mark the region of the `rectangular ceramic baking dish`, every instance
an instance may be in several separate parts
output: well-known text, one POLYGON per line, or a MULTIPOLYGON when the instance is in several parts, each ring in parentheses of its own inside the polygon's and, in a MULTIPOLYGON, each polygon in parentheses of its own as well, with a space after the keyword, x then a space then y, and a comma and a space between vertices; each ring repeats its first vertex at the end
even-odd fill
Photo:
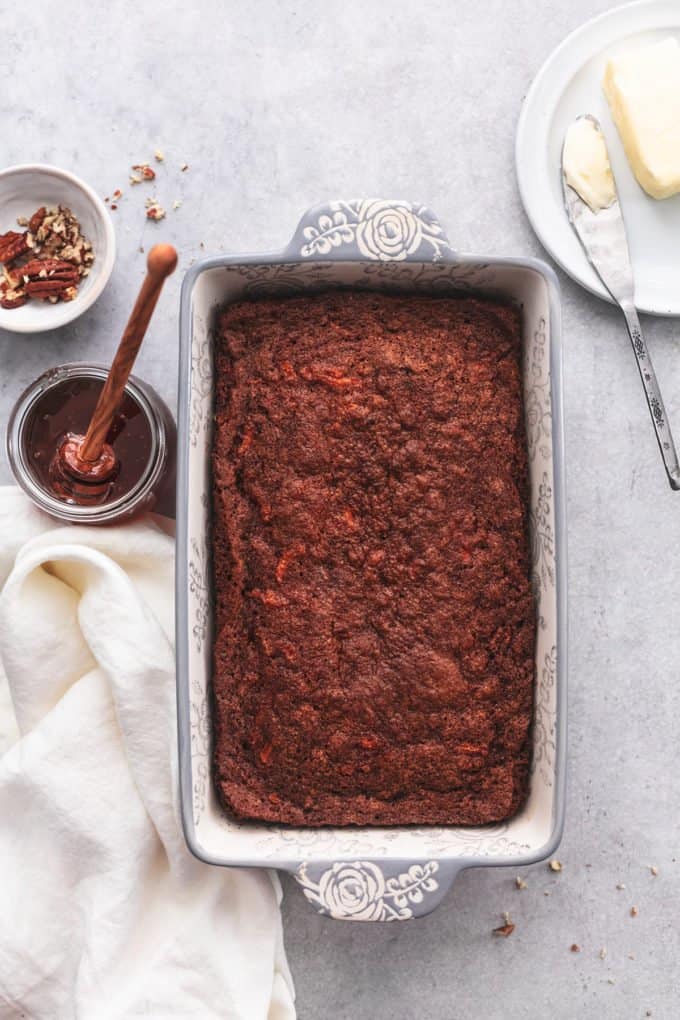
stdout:
POLYGON ((272 867, 292 872, 315 909, 334 918, 361 920, 402 920, 424 915, 439 904, 459 870, 475 866, 526 865, 550 856, 560 841, 564 815, 566 735, 566 589, 560 313, 558 285, 552 269, 536 259, 468 256, 453 252, 439 220, 426 207, 403 201, 355 200, 318 206, 304 215, 289 246, 280 253, 215 257, 199 263, 186 274, 181 295, 177 529, 177 680, 181 809, 187 844, 196 857, 214 865, 272 867), (211 475, 210 460, 213 407, 213 339, 218 310, 232 301, 347 286, 442 295, 463 292, 504 296, 521 306, 523 326, 523 375, 530 476, 530 521, 537 622, 535 713, 530 793, 523 811, 505 823, 485 827, 303 828, 237 822, 218 803, 211 780, 211 741, 210 698, 212 605, 210 558, 211 475))

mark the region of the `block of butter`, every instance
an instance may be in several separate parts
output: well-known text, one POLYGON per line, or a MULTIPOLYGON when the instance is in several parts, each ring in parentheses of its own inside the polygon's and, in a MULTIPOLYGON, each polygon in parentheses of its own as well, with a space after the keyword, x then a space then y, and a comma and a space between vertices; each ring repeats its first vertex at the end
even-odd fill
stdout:
POLYGON ((677 39, 669 37, 663 41, 632 50, 610 59, 607 64, 603 82, 603 88, 632 169, 638 181, 648 194, 657 199, 666 198, 680 191, 680 46, 677 39))

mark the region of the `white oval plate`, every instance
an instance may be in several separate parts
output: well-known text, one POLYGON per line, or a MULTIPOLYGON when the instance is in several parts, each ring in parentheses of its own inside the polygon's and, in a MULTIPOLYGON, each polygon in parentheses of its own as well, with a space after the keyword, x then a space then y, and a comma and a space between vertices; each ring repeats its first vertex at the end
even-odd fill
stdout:
POLYGON ((516 167, 521 198, 533 228, 546 250, 575 281, 604 300, 613 300, 590 265, 568 221, 563 204, 560 170, 561 149, 566 129, 579 114, 592 113, 600 120, 606 137, 625 221, 635 278, 636 304, 640 311, 660 315, 680 315, 680 195, 661 201, 650 198, 634 179, 601 87, 607 57, 632 46, 655 42, 670 35, 680 38, 680 0, 641 0, 610 11, 586 23, 563 41, 540 69, 523 104, 516 136, 516 167))

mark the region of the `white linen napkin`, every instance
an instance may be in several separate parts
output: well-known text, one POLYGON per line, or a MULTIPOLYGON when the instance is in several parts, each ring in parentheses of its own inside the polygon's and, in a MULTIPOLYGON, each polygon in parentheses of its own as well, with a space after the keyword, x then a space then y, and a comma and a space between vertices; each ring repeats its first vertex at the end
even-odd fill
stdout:
MULTIPOLYGON (((115 1020, 135 1017, 246 1020, 289 1020, 295 1016, 292 983, 284 954, 279 907, 281 892, 275 872, 213 868, 196 861, 186 848, 178 815, 173 637, 174 543, 151 519, 110 529, 64 526, 37 511, 17 489, 0 487, 0 655, 16 716, 18 738, 0 759, 0 1017, 28 1016, 34 1020, 115 1020)), ((12 742, 13 725, 6 696, 0 693, 0 739, 12 742)))

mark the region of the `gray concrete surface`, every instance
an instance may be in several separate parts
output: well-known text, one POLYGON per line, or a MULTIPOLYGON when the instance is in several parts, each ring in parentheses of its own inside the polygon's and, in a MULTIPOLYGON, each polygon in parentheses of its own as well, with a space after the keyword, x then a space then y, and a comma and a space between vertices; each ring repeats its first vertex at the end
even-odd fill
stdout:
MULTIPOLYGON (((0 422, 21 388, 45 368, 61 361, 110 356, 144 269, 139 247, 160 238, 178 244, 181 265, 163 297, 137 368, 172 404, 175 394, 178 295, 182 271, 202 252, 264 250, 283 245, 304 208, 320 199, 364 195, 418 198, 437 211, 458 247, 481 252, 542 254, 520 206, 513 170, 513 136, 522 97, 543 59, 568 31, 610 5, 606 0, 488 0, 484 5, 452 0, 350 0, 318 2, 131 0, 100 5, 64 0, 60 4, 2 5, 2 163, 49 161, 78 172, 103 195, 124 189, 115 217, 120 253, 110 286, 95 307, 70 328, 34 339, 0 333, 0 422), (151 158, 156 146, 167 153, 155 191, 169 211, 162 224, 145 223, 143 206, 150 189, 127 186, 128 165, 151 158)), ((666 485, 631 354, 618 315, 563 277, 569 538, 570 720, 568 817, 558 876, 541 866, 528 870, 526 891, 514 888, 514 873, 495 869, 464 873, 439 911, 421 922, 381 927, 320 920, 286 881, 285 934, 303 1020, 512 1020, 653 1017, 674 1020, 680 1013, 680 875, 679 696, 680 500, 666 485), (490 933, 507 909, 518 927, 509 939, 494 939, 490 933)), ((672 418, 680 431, 680 322, 646 320, 647 333, 672 418)), ((3 454, 0 481, 10 479, 3 454)))

